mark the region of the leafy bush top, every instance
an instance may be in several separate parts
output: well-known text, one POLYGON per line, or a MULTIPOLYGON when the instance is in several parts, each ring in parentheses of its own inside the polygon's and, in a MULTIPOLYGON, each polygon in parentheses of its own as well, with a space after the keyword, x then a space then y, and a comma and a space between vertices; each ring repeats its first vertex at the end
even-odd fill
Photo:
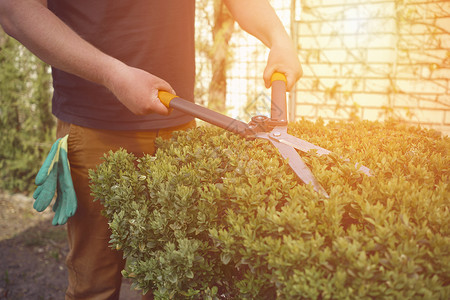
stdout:
POLYGON ((329 194, 330 199, 324 199, 309 186, 302 185, 274 147, 264 140, 248 141, 217 128, 200 127, 188 132, 177 132, 172 140, 158 140, 157 155, 138 158, 122 150, 104 156, 105 162, 91 173, 93 195, 102 201, 112 230, 111 246, 122 251, 131 262, 123 274, 132 278, 135 286, 146 291, 152 288, 156 298, 167 299, 201 298, 206 299, 278 299, 405 298, 448 299, 450 295, 450 156, 450 139, 435 132, 395 124, 362 121, 330 123, 326 125, 320 121, 314 123, 304 120, 290 125, 290 133, 332 151, 334 155, 318 157, 314 152, 300 154, 329 194), (369 177, 356 170, 354 162, 359 162, 372 169, 374 176, 369 177))

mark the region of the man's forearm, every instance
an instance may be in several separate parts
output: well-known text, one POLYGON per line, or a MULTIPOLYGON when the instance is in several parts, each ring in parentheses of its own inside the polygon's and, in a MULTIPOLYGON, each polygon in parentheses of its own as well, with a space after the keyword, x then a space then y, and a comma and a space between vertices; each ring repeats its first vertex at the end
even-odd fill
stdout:
POLYGON ((224 2, 237 22, 238 22, 242 29, 254 36, 270 48, 279 40, 285 40, 289 38, 281 22, 269 2, 265 0, 224 0, 224 2))
POLYGON ((302 76, 302 70, 295 47, 281 22, 273 9, 267 0, 224 0, 231 13, 235 19, 243 29, 260 40, 271 49, 269 55, 267 64, 263 76, 267 88, 271 85, 271 77, 274 72, 282 72, 287 78, 287 89, 291 91, 296 81, 302 76))
POLYGON ((80 37, 49 10, 47 8, 43 2, 31 0, 0 0, 0 16, 1 24, 5 31, 20 42, 38 57, 47 63, 58 68, 83 78, 103 85, 107 84, 112 68, 120 67, 121 63, 117 60, 103 53, 87 42, 80 37))
POLYGON ((0 20, 2 26, 7 33, 15 38, 42 60, 51 65, 66 72, 73 74, 106 87, 134 114, 141 115, 152 113, 167 114, 169 110, 160 102, 157 91, 162 90, 175 93, 169 84, 160 78, 140 69, 131 67, 97 49, 82 38, 65 24, 46 7, 46 0, 0 0, 0 20))

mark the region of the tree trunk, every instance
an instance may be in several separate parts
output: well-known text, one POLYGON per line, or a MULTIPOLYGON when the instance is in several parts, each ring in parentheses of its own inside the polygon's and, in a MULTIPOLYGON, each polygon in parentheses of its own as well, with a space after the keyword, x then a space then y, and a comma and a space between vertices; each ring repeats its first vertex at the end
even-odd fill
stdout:
POLYGON ((233 33, 234 21, 230 13, 221 0, 214 0, 214 26, 212 30, 213 38, 213 46, 211 50, 212 79, 209 86, 208 108, 224 113, 226 110, 226 92, 227 88, 226 81, 226 73, 229 62, 229 42, 233 33))

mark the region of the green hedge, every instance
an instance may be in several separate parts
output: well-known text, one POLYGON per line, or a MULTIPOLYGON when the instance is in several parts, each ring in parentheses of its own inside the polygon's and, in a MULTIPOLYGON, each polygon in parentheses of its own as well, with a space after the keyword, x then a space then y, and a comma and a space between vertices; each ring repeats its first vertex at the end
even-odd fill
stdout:
POLYGON ((407 127, 392 122, 382 123, 361 121, 328 123, 303 121, 289 125, 290 133, 332 151, 336 154, 318 157, 313 153, 300 153, 331 197, 325 200, 309 186, 302 185, 271 144, 263 140, 248 141, 215 127, 200 127, 190 131, 176 133, 172 141, 158 140, 157 155, 137 158, 123 150, 105 155, 104 162, 91 175, 93 195, 105 204, 104 213, 109 220, 112 231, 111 247, 122 250, 130 262, 123 274, 133 280, 133 285, 145 291, 152 289, 157 299, 434 299, 450 299, 450 139, 435 132, 407 127), (374 176, 369 177, 355 170, 354 162, 359 162, 372 169, 374 176), (351 162, 342 161, 341 157, 349 158, 351 162))

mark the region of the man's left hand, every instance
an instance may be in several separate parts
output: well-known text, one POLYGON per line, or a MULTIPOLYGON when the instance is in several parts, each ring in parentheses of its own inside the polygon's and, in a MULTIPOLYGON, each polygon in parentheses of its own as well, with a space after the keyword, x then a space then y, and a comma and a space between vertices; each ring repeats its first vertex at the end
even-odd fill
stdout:
POLYGON ((265 85, 268 89, 271 85, 271 77, 273 73, 277 72, 282 73, 286 76, 287 82, 287 91, 290 91, 303 74, 303 71, 298 57, 297 52, 290 39, 284 39, 286 40, 275 42, 272 46, 269 55, 267 64, 264 73, 263 77, 265 82, 265 85))

